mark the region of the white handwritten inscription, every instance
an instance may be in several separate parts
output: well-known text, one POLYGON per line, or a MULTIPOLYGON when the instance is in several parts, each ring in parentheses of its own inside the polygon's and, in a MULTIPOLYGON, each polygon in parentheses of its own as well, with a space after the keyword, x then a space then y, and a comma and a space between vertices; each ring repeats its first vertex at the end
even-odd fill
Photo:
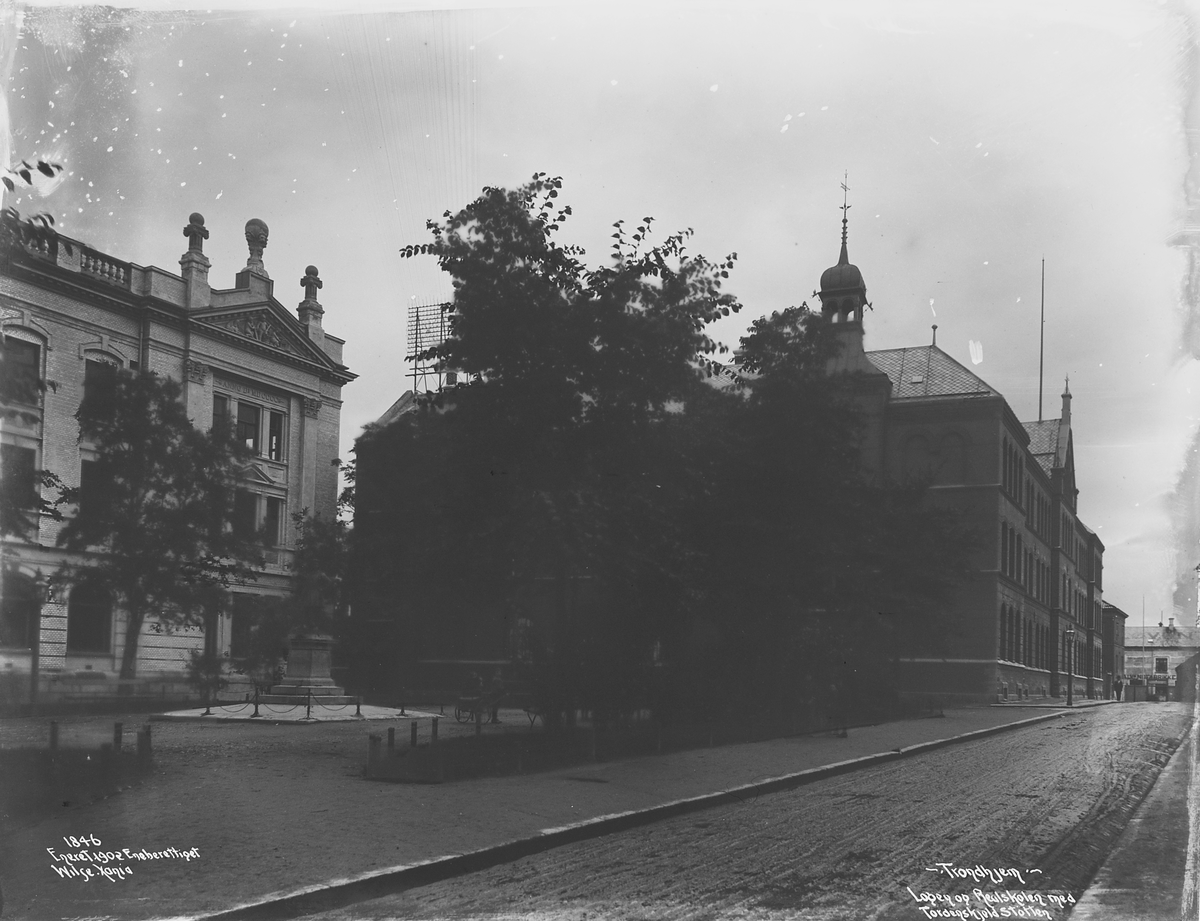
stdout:
POLYGON ((157 851, 127 848, 102 851, 102 841, 96 835, 90 834, 81 837, 65 836, 62 841, 73 850, 61 850, 51 847, 45 848, 51 859, 51 868, 60 878, 81 880, 87 882, 97 879, 105 879, 111 882, 126 879, 134 874, 132 864, 149 861, 164 860, 183 860, 188 862, 199 858, 198 847, 182 850, 172 847, 157 851))
MULTIPOLYGON (((1035 919, 1045 921, 1061 916, 1063 910, 1075 904, 1075 897, 1068 892, 1008 889, 992 891, 976 887, 967 892, 915 891, 910 885, 907 890, 924 918, 979 919, 1035 919)), ((989 883, 998 886, 1006 883, 1027 886, 1029 879, 1043 871, 1036 869, 997 868, 980 866, 962 867, 949 863, 938 863, 925 870, 958 881, 968 880, 976 884, 989 883)))

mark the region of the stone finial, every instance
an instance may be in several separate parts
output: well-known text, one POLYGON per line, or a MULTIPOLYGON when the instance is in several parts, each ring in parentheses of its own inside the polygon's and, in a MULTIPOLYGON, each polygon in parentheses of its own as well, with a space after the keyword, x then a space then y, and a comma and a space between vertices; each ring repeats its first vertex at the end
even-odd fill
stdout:
POLYGON ((188 252, 203 253, 203 241, 209 238, 209 230, 204 226, 205 220, 202 214, 195 212, 189 216, 189 224, 183 228, 183 235, 189 238, 188 252))
POLYGON ((305 276, 301 278, 300 285, 305 289, 305 301, 316 303, 317 299, 317 291, 323 287, 323 282, 318 276, 318 268, 312 265, 306 267, 305 276))
POLYGON ((264 266, 262 257, 264 249, 267 245, 269 229, 265 222, 257 218, 252 218, 245 224, 245 235, 249 249, 249 257, 247 263, 247 269, 259 275, 269 278, 264 266))

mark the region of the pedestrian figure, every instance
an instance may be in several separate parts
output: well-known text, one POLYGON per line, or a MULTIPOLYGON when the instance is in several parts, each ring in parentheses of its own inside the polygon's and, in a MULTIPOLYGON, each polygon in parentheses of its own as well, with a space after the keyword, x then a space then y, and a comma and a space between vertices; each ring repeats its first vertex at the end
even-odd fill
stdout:
POLYGON ((1123 686, 1123 681, 1118 677, 1115 682, 1114 687, 1115 693, 1115 697, 1118 702, 1121 701, 1123 686))
POLYGON ((492 695, 491 722, 497 725, 500 721, 498 713, 500 700, 503 694, 504 686, 503 674, 501 669, 497 668, 492 677, 491 687, 490 691, 492 695))

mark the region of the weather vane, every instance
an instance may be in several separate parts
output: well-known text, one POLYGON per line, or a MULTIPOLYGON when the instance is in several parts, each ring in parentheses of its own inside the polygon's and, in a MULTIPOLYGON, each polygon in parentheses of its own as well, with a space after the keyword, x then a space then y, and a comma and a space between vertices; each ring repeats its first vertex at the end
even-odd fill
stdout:
POLYGON ((840 185, 844 192, 844 200, 842 208, 843 212, 843 228, 842 243, 844 247, 847 242, 848 214, 848 210, 850 206, 848 203, 848 169, 845 174, 844 181, 840 185))

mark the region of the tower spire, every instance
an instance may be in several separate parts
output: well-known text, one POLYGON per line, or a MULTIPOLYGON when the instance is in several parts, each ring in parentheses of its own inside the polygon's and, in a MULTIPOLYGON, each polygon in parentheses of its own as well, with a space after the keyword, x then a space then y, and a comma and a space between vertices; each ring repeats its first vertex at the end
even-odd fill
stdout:
POLYGON ((844 175, 844 180, 841 186, 844 193, 844 201, 841 207, 843 211, 841 249, 838 265, 845 265, 849 263, 847 246, 848 232, 848 211, 851 206, 848 203, 848 169, 844 175))

